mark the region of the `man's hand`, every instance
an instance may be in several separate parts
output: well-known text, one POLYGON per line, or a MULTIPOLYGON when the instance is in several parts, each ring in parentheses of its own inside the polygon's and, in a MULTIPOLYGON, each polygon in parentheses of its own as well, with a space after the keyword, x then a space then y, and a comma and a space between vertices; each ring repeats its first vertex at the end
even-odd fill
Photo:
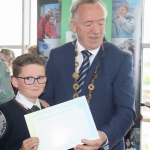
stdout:
POLYGON ((103 144, 107 141, 107 139, 106 135, 102 132, 98 131, 98 132, 100 138, 96 140, 90 140, 82 139, 81 142, 86 145, 82 145, 80 144, 75 147, 74 150, 98 150, 101 146, 103 144))
POLYGON ((40 102, 44 108, 50 107, 50 105, 46 102, 42 100, 40 100, 40 102))

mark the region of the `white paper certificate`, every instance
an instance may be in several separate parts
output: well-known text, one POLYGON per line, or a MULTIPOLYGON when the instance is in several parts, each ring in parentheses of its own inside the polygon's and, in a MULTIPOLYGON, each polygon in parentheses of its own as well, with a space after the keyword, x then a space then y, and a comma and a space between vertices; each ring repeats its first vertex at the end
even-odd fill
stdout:
POLYGON ((25 115, 25 119, 30 133, 31 137, 39 137, 40 142, 39 149, 37 150, 66 150, 70 148, 75 147, 76 145, 81 143, 81 139, 83 139, 94 140, 99 138, 98 133, 93 120, 89 107, 86 100, 85 96, 82 96, 82 97, 71 100, 42 110, 25 115))

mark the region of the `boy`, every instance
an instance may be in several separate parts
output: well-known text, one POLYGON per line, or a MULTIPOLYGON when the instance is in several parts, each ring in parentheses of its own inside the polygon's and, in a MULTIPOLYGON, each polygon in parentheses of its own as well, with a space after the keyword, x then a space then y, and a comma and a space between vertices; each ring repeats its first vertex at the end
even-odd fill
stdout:
POLYGON ((36 137, 30 137, 24 117, 24 115, 33 112, 33 104, 36 108, 41 109, 42 107, 38 99, 38 97, 43 91, 44 90, 47 79, 45 75, 45 66, 43 62, 39 57, 39 56, 27 54, 25 54, 16 58, 13 62, 13 72, 12 83, 14 87, 18 88, 18 92, 15 99, 13 99, 0 106, 0 150, 34 150, 38 149, 39 141, 40 140, 36 137))

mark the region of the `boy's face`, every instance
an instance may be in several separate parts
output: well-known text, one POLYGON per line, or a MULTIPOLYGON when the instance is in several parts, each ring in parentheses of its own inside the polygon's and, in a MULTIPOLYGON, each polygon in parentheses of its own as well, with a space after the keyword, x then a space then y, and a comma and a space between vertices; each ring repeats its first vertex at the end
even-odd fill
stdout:
POLYGON ((121 6, 118 8, 118 14, 122 16, 123 17, 128 13, 125 7, 121 6))
MULTIPOLYGON (((28 99, 29 101, 34 103, 38 97, 40 95, 41 95, 45 87, 46 83, 42 84, 39 84, 37 80, 35 80, 35 82, 31 85, 26 85, 24 81, 24 79, 18 78, 13 77, 12 79, 12 83, 17 89, 18 87, 19 92, 25 97, 26 97, 27 101, 28 99)), ((45 76, 45 67, 37 64, 33 64, 29 65, 22 67, 21 72, 18 76, 19 77, 32 77, 37 78, 41 76, 45 76)))

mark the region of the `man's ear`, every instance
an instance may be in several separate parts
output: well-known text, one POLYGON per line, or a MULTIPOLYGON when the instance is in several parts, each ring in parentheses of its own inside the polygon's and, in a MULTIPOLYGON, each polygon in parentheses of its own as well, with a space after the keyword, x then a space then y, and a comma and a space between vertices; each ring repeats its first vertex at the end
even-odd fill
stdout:
POLYGON ((76 25, 74 21, 70 21, 70 23, 73 33, 76 33, 76 25))
POLYGON ((11 78, 11 82, 14 87, 17 88, 18 88, 18 82, 17 78, 16 78, 12 76, 11 78))

